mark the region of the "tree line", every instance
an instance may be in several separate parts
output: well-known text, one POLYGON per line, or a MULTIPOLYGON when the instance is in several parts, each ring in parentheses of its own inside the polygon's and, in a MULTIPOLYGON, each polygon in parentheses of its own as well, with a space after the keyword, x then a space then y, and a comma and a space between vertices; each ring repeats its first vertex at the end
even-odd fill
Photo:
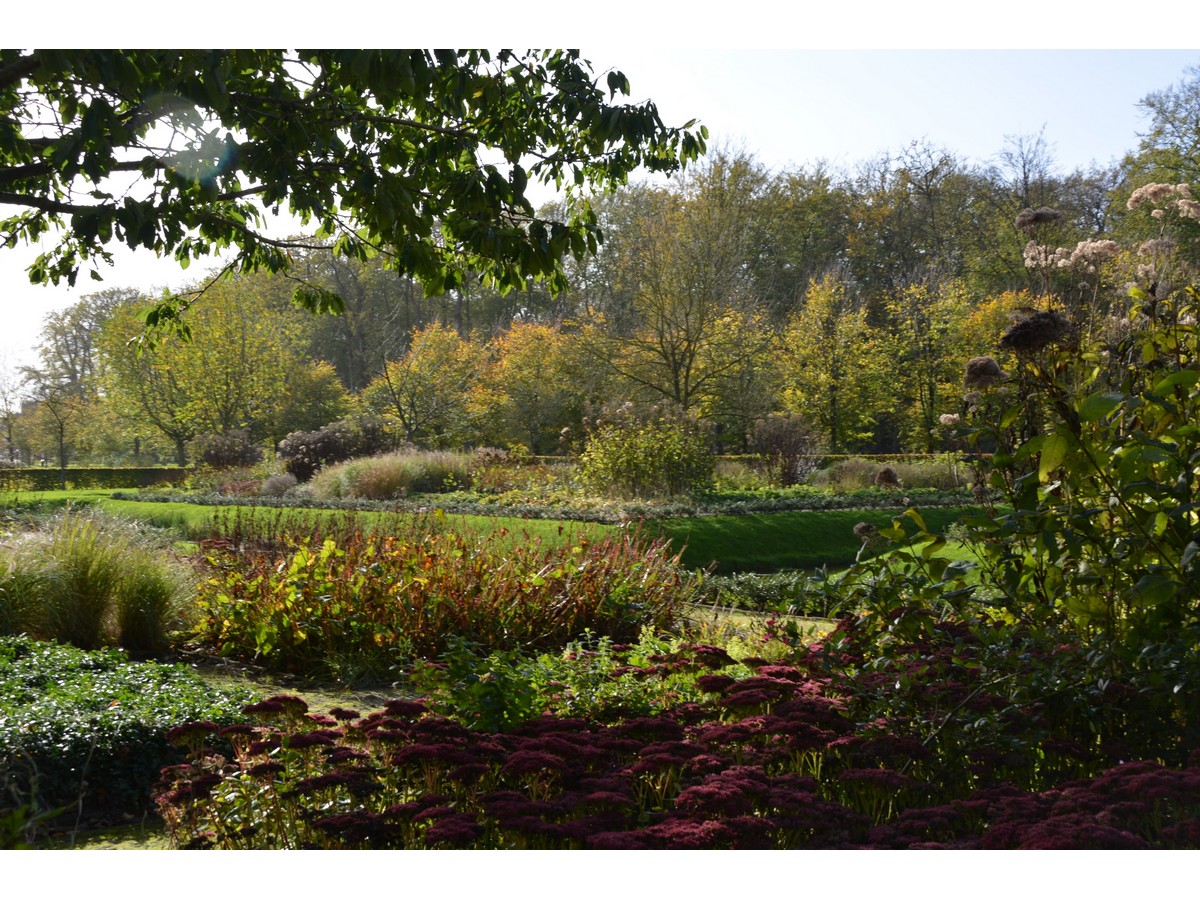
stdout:
MULTIPOLYGON (((752 449, 756 425, 775 415, 802 423, 815 449, 831 452, 923 452, 950 448, 948 422, 961 411, 963 367, 984 353, 1007 365, 999 338, 1031 311, 1055 307, 1088 333, 1119 327, 1126 284, 1149 266, 1178 281, 1198 262, 1187 251, 1200 226, 1188 185, 1199 177, 1200 68, 1179 83, 1142 100, 1150 125, 1135 150, 1118 163, 1063 171, 1042 134, 1010 137, 991 162, 977 165, 922 141, 840 171, 821 163, 772 172, 744 148, 720 147, 666 183, 628 185, 595 200, 592 208, 606 239, 581 257, 564 259, 567 288, 529 278, 521 290, 474 274, 429 295, 428 284, 383 265, 382 256, 331 254, 329 240, 293 238, 286 272, 236 272, 193 288, 203 294, 187 314, 190 340, 167 332, 145 347, 146 309, 163 300, 132 290, 105 290, 47 318, 35 366, 0 371, 3 456, 26 461, 183 462, 197 437, 241 432, 264 444, 350 416, 389 416, 403 439, 422 446, 514 446, 539 454, 574 448, 605 410, 626 404, 690 417, 706 426, 715 446, 730 453, 752 449), (293 304, 297 285, 306 296, 336 296, 341 315, 313 317, 293 304), (1153 183, 1176 191, 1166 209, 1137 194, 1153 183)), ((567 211, 547 209, 542 218, 562 218, 567 211)))

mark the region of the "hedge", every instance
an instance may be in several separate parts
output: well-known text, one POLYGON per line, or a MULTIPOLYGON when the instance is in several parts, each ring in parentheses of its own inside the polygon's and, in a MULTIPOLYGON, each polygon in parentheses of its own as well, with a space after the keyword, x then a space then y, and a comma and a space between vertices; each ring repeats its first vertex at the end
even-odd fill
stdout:
POLYGON ((191 469, 174 467, 70 467, 64 470, 59 468, 21 467, 0 469, 0 491, 44 491, 64 489, 119 489, 142 488, 166 483, 177 484, 183 482, 191 473, 191 469))

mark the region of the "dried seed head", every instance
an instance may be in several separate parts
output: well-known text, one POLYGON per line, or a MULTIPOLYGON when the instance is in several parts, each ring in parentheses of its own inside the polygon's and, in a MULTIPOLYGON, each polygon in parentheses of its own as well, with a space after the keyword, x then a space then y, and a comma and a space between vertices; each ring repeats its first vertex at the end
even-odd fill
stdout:
POLYGON ((898 475, 894 469, 889 466, 885 466, 879 470, 875 478, 875 485, 882 487, 899 487, 901 483, 898 475))
POLYGON ((1004 374, 996 360, 988 355, 970 359, 965 367, 964 386, 968 389, 987 389, 1004 378, 1004 374))
POLYGON ((1036 210, 1028 208, 1019 213, 1015 220, 1016 227, 1024 234, 1032 234, 1041 224, 1053 224, 1061 219, 1061 213, 1056 210, 1046 207, 1042 207, 1036 210))
POLYGON ((1011 326, 1000 339, 1000 347, 1020 353, 1033 352, 1062 341, 1070 332, 1069 322, 1060 314, 1053 311, 1037 311, 1023 318, 1011 326))
POLYGON ((878 530, 876 526, 867 522, 859 522, 854 527, 853 531, 854 535, 864 541, 870 540, 876 535, 878 530))

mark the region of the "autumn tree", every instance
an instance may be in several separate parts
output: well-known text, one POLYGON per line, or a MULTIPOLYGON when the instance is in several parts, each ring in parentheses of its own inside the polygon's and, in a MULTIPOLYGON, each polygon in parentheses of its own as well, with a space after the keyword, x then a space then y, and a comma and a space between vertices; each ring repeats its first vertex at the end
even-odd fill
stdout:
POLYGON ((621 277, 629 283, 630 308, 626 322, 605 322, 594 333, 600 340, 592 352, 627 384, 631 394, 653 402, 665 402, 684 412, 698 409, 711 399, 719 381, 764 347, 770 335, 746 327, 760 309, 748 266, 755 252, 752 219, 768 180, 764 168, 748 155, 719 152, 694 171, 675 189, 644 193, 626 243, 628 254, 622 265, 621 277))
POLYGON ((473 400, 479 420, 489 424, 490 434, 508 444, 519 443, 535 454, 543 454, 557 450, 562 428, 578 428, 586 403, 595 400, 599 370, 586 358, 580 338, 555 327, 534 323, 515 323, 489 344, 489 360, 478 383, 473 400))
POLYGON ((843 282, 831 274, 810 284, 803 307, 791 317, 785 330, 780 357, 785 385, 784 406, 813 424, 830 452, 857 448, 871 439, 880 404, 879 387, 883 366, 891 361, 883 359, 878 336, 868 323, 865 309, 852 298, 843 282))
POLYGON ((186 463, 186 443, 203 432, 221 435, 244 428, 257 440, 280 437, 293 429, 278 416, 289 400, 289 381, 297 377, 295 373, 312 365, 300 357, 295 316, 258 291, 255 279, 235 278, 218 282, 207 290, 205 302, 193 314, 190 339, 167 336, 150 349, 139 346, 135 338, 142 333, 144 312, 131 303, 120 308, 105 330, 102 344, 108 368, 107 394, 128 419, 146 421, 172 442, 179 465, 186 463))
POLYGON ((480 375, 482 361, 479 348, 470 342, 462 340, 454 329, 440 324, 434 324, 413 332, 409 349, 400 359, 391 361, 363 392, 362 399, 367 410, 378 414, 394 416, 402 425, 405 441, 440 446, 464 442, 468 432, 470 392, 480 375))

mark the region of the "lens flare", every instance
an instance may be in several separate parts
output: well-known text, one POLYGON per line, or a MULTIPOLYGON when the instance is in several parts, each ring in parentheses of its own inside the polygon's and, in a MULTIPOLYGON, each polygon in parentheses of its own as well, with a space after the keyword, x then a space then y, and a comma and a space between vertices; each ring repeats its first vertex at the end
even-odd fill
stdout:
POLYGON ((141 107, 145 121, 154 123, 146 139, 152 151, 167 167, 181 178, 199 184, 213 179, 230 167, 237 145, 229 132, 215 127, 215 122, 206 118, 196 105, 177 95, 163 94, 149 98, 141 107))

